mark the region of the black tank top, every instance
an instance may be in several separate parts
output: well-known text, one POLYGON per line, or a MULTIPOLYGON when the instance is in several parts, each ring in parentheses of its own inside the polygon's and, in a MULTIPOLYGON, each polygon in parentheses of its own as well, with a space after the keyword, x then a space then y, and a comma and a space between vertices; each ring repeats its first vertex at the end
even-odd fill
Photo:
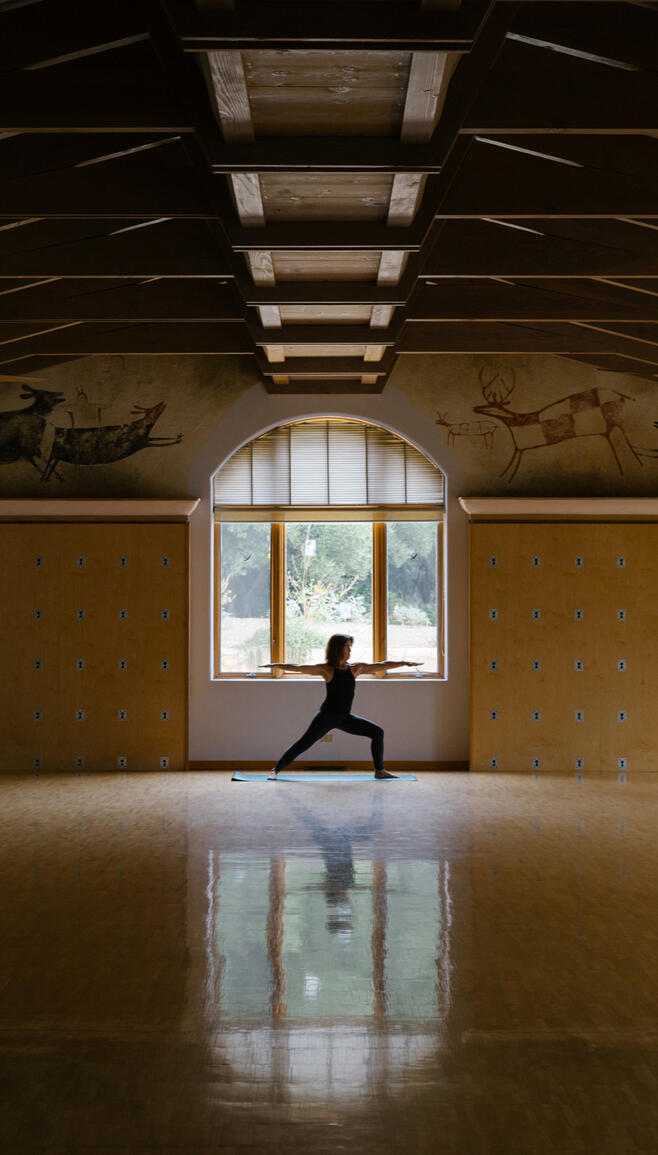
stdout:
POLYGON ((341 668, 335 667, 332 680, 326 684, 326 697, 321 709, 328 712, 342 715, 350 713, 355 691, 355 678, 350 668, 341 668))

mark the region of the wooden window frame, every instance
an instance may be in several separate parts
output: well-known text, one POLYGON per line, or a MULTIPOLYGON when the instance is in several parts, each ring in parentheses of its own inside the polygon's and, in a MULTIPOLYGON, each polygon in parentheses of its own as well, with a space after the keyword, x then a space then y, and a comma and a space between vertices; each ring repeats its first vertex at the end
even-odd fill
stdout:
MULTIPOLYGON (((272 662, 285 662, 285 591, 286 587, 285 522, 272 520, 271 525, 270 550, 270 629, 272 662)), ((373 600, 373 662, 386 661, 388 616, 387 607, 387 552, 386 521, 372 521, 373 600)), ((221 635, 221 517, 213 524, 213 561, 214 565, 213 600, 213 678, 217 680, 226 679, 245 679, 252 675, 245 672, 224 672, 220 670, 221 635)), ((445 680, 445 647, 444 554, 444 516, 441 510, 436 522, 437 544, 437 670, 423 673, 423 680, 445 680)), ((285 671, 276 670, 262 677, 285 677, 285 671)), ((409 678, 415 675, 395 671, 395 677, 409 678)), ((252 521, 247 514, 239 520, 252 521)), ((347 515, 339 520, 350 520, 347 515)), ((383 677, 383 671, 375 677, 383 677)))

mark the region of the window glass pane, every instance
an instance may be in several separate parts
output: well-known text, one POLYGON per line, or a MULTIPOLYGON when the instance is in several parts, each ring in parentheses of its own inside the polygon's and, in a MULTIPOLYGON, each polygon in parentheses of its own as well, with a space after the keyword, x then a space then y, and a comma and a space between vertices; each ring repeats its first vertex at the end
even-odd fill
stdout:
POLYGON ((372 661, 372 526, 367 523, 298 523, 286 525, 286 661, 307 664, 323 661, 326 643, 331 634, 340 633, 354 636, 353 661, 372 661))
POLYGON ((270 556, 271 528, 268 523, 222 523, 220 551, 221 607, 220 640, 220 669, 222 673, 254 671, 259 664, 270 662, 270 556))
POLYGON ((405 522, 387 523, 387 623, 387 656, 389 660, 405 660, 423 662, 422 671, 435 673, 438 668, 438 635, 437 622, 438 600, 437 573, 437 524, 433 522, 405 522))

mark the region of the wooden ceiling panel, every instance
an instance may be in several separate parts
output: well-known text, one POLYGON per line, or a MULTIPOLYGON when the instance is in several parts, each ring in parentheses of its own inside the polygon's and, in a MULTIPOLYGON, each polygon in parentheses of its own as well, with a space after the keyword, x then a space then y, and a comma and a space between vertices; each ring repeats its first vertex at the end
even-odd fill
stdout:
POLYGON ((368 306, 357 306, 303 305, 299 306, 289 305, 280 307, 281 322, 286 323, 310 324, 314 323, 325 324, 360 324, 369 323, 371 319, 372 307, 368 306))
POLYGON ((242 54, 254 131, 257 136, 285 135, 354 136, 398 136, 401 127, 411 56, 409 52, 373 52, 247 51, 242 54))
POLYGON ((379 253, 367 252, 330 252, 321 250, 316 252, 292 251, 273 253, 272 260, 277 281, 372 281, 376 280, 381 258, 379 253))
POLYGON ((0 338, 4 365, 38 366, 88 354, 229 354, 248 355, 268 388, 280 391, 379 391, 400 353, 549 354, 655 378, 658 368, 658 85, 655 67, 658 15, 654 5, 602 0, 522 0, 385 0, 348 4, 341 0, 241 0, 234 8, 197 6, 189 0, 116 0, 111 9, 81 0, 48 0, 48 4, 0 5, 0 285, 0 338))
POLYGON ((323 173, 291 174, 267 173, 259 178, 266 219, 270 221, 296 221, 305 220, 340 221, 357 220, 382 222, 387 220, 394 177, 387 174, 341 174, 323 173))
POLYGON ((307 345, 300 344, 290 345, 283 344, 284 355, 286 359, 305 358, 313 358, 358 357, 363 358, 365 353, 365 345, 351 345, 346 343, 339 345, 323 345, 319 344, 307 345))

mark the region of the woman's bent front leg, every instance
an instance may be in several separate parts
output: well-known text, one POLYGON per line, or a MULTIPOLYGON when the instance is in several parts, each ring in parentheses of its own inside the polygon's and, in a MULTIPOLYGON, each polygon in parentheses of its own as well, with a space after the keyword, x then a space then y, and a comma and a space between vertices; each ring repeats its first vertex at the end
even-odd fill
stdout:
POLYGON ((356 735, 370 737, 371 741, 371 751, 375 774, 383 774, 384 730, 377 724, 365 718, 353 714, 349 714, 336 724, 336 728, 343 730, 348 733, 356 735))

